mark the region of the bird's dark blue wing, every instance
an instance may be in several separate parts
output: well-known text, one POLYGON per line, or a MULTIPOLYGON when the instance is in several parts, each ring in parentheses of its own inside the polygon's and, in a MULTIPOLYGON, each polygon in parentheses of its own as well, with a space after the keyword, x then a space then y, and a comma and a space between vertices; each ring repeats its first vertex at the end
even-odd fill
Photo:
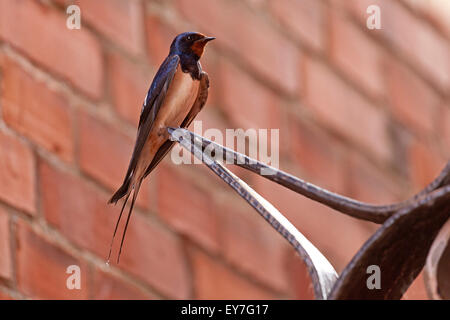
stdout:
POLYGON ((130 178, 137 164, 138 159, 150 132, 157 114, 161 106, 179 63, 180 59, 178 55, 169 55, 164 61, 160 67, 154 78, 144 102, 141 113, 139 123, 135 147, 132 156, 127 173, 125 177, 125 181, 130 178))
MULTIPOLYGON (((139 129, 143 123, 148 119, 148 116, 155 107, 154 103, 158 97, 162 94, 164 96, 171 81, 178 65, 180 59, 178 55, 171 55, 166 58, 163 62, 156 74, 149 89, 146 97, 144 101, 140 117, 139 124, 139 129), (165 84, 167 86, 164 88, 165 84)), ((158 109, 161 106, 157 106, 158 109)))

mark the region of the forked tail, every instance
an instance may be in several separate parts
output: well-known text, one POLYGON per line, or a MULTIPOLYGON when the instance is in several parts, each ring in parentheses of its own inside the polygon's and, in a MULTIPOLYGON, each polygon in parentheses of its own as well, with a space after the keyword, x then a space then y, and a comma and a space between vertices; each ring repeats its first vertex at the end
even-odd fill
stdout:
POLYGON ((113 235, 110 246, 110 248, 107 260, 107 264, 109 264, 110 259, 112 251, 112 248, 114 240, 124 209, 132 191, 133 191, 133 196, 130 208, 124 229, 119 251, 117 261, 119 263, 122 249, 128 225, 137 196, 141 185, 142 179, 138 181, 132 186, 130 191, 130 183, 131 179, 127 179, 124 183, 116 192, 109 201, 109 203, 115 203, 123 197, 126 196, 116 223, 113 235))

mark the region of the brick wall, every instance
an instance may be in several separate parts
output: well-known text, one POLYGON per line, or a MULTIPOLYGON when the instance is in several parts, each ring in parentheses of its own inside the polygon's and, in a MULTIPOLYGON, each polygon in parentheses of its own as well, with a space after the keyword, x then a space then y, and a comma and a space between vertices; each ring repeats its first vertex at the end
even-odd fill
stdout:
MULTIPOLYGON (((141 104, 154 73, 168 51, 171 40, 179 31, 196 30, 218 37, 207 49, 202 63, 211 80, 210 99, 199 117, 205 128, 280 128, 281 169, 346 196, 378 204, 404 200, 430 182, 439 172, 450 155, 450 40, 449 7, 444 1, 318 0, 210 0, 206 1, 80 0, 82 29, 67 30, 65 7, 74 1, 56 0, 0 0, 0 298, 145 298, 312 298, 312 289, 303 265, 290 247, 236 195, 203 166, 174 166, 167 158, 145 182, 131 221, 120 265, 104 265, 119 208, 106 205, 109 196, 121 183, 132 150, 141 104), (382 31, 365 28, 366 9, 372 3, 382 8, 382 31), (74 264, 81 267, 81 290, 66 289, 66 267, 74 264)), ((277 207, 328 257, 340 272, 378 226, 349 218, 237 168, 236 172, 277 207)), ((407 293, 405 298, 426 298, 421 276, 407 293)))

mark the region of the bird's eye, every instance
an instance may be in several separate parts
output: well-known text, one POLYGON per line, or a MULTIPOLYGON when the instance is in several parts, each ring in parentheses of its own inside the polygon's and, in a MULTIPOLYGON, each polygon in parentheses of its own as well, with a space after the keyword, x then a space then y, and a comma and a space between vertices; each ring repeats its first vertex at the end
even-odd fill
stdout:
POLYGON ((188 41, 191 41, 192 39, 191 35, 190 37, 189 35, 187 38, 188 41))

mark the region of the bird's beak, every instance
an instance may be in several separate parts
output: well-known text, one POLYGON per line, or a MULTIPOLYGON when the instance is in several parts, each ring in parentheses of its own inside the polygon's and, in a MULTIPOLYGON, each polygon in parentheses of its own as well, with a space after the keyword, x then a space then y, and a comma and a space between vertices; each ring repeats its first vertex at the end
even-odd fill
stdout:
POLYGON ((196 41, 194 42, 198 42, 201 43, 205 45, 206 43, 215 39, 217 38, 213 37, 204 37, 200 39, 199 39, 196 41))

